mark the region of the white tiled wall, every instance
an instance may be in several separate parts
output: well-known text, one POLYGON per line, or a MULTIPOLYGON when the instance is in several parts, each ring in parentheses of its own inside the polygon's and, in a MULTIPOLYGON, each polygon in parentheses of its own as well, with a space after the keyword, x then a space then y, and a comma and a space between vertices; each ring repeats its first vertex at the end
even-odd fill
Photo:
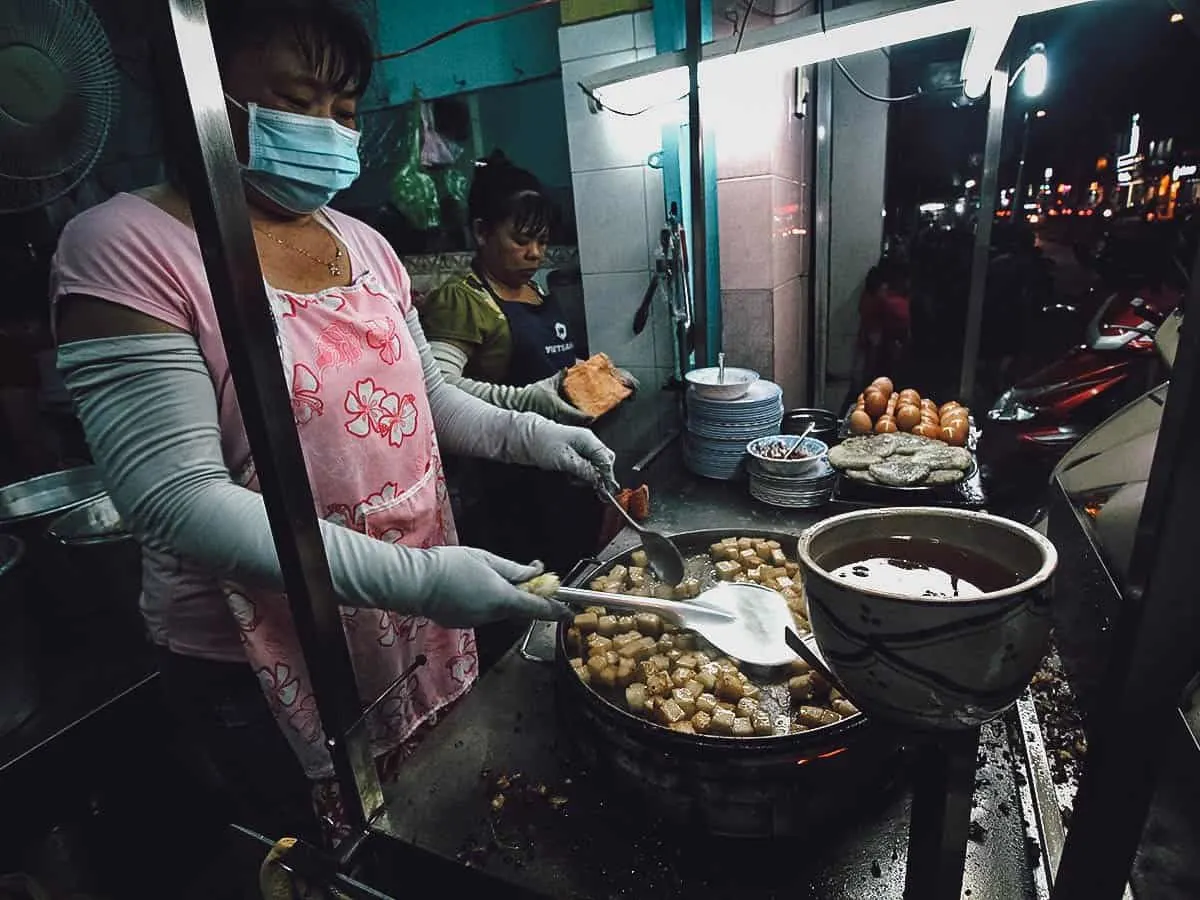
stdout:
POLYGON ((663 115, 652 113, 635 117, 592 112, 578 82, 584 76, 655 54, 652 13, 642 12, 564 27, 558 32, 568 136, 590 350, 604 352, 638 378, 642 387, 634 399, 600 423, 597 431, 627 465, 651 449, 675 422, 676 395, 660 389, 674 371, 672 331, 665 299, 657 300, 648 326, 641 335, 633 335, 633 320, 653 273, 655 247, 665 218, 662 175, 647 164, 649 156, 661 149, 663 115))

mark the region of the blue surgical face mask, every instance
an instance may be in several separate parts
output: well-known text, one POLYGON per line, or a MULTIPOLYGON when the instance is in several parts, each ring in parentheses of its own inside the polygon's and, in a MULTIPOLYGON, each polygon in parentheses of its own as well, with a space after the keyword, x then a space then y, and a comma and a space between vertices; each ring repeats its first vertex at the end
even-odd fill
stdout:
POLYGON ((252 102, 244 106, 226 95, 230 102, 248 113, 249 159, 243 170, 243 179, 260 194, 285 209, 298 214, 308 214, 328 204, 338 192, 349 187, 361 173, 358 149, 360 133, 325 117, 317 117, 266 108, 252 102))

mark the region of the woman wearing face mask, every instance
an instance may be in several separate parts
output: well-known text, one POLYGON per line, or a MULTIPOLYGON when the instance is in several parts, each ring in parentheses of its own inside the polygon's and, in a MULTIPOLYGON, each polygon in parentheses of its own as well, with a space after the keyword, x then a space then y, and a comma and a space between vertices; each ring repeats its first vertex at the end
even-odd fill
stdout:
MULTIPOLYGON (((509 617, 560 617, 562 605, 529 596, 514 586, 539 570, 457 544, 442 471, 441 452, 501 459, 594 481, 611 481, 612 454, 589 432, 485 404, 442 380, 411 305, 408 276, 390 246, 372 229, 325 206, 358 175, 356 104, 369 82, 373 51, 361 21, 333 0, 243 0, 210 5, 213 34, 260 262, 278 331, 295 416, 361 695, 373 699, 422 653, 428 662, 398 687, 369 722, 376 758, 385 773, 477 678, 473 626, 509 617)), ((63 232, 51 280, 61 368, 117 509, 143 543, 143 607, 170 700, 201 741, 233 796, 245 805, 237 814, 273 834, 314 834, 313 790, 320 821, 338 822, 340 812, 311 685, 282 589, 281 575, 228 368, 187 199, 178 185, 167 184, 116 197, 76 218, 63 232)))
MULTIPOLYGON (((497 152, 477 166, 467 203, 477 248, 471 271, 438 287, 421 306, 422 325, 445 379, 475 396, 506 409, 533 411, 563 423, 580 424, 590 420, 561 394, 562 375, 584 352, 555 297, 539 288, 532 279, 543 261, 555 210, 538 179, 497 152)), ((602 508, 589 486, 573 484, 564 476, 508 465, 457 466, 453 476, 462 502, 464 531, 476 543, 500 554, 522 554, 534 546, 551 567, 563 570, 596 551, 602 523, 602 508)), ((504 628, 495 629, 502 634, 497 651, 505 645, 504 628)))

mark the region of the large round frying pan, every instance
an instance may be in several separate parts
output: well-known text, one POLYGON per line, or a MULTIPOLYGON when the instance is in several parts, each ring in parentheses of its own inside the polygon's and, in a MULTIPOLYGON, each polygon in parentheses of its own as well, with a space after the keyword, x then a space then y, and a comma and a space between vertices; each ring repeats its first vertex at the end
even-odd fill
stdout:
MULTIPOLYGON (((585 707, 589 718, 599 719, 599 724, 622 729, 665 748, 686 747, 694 751, 705 748, 722 755, 735 748, 741 753, 772 755, 781 751, 790 755, 810 749, 818 753, 830 747, 844 747, 867 727, 866 718, 860 714, 845 718, 834 724, 792 734, 744 737, 682 734, 660 726, 632 713, 582 682, 571 669, 566 644, 567 623, 561 623, 557 631, 557 650, 555 664, 565 677, 561 679, 568 693, 567 702, 585 707)), ((755 537, 779 541, 790 557, 794 555, 797 535, 743 527, 732 527, 680 533, 671 537, 685 558, 708 553, 710 545, 732 535, 755 537)), ((594 576, 608 571, 617 564, 631 565, 633 552, 640 548, 633 548, 585 566, 571 577, 571 586, 585 586, 594 576)), ((787 675, 781 675, 778 680, 786 680, 787 675)))

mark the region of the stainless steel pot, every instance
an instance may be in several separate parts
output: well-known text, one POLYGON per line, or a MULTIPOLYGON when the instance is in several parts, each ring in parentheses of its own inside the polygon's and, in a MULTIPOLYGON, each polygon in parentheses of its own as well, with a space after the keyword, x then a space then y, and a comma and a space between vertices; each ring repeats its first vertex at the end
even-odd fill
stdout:
POLYGON ((105 493, 105 489, 97 467, 85 466, 46 474, 0 487, 0 532, 37 535, 50 520, 105 493))
POLYGON ((29 607, 31 596, 26 579, 25 548, 21 540, 11 535, 0 534, 0 736, 13 731, 27 720, 37 706, 37 679, 33 666, 36 657, 31 648, 31 630, 29 626, 29 607))
POLYGON ((138 606, 141 590, 141 546, 124 526, 108 495, 102 495, 55 519, 47 530, 46 556, 59 574, 56 584, 59 592, 67 597, 70 629, 87 631, 94 638, 99 632, 113 645, 123 646, 144 639, 144 628, 138 606))

